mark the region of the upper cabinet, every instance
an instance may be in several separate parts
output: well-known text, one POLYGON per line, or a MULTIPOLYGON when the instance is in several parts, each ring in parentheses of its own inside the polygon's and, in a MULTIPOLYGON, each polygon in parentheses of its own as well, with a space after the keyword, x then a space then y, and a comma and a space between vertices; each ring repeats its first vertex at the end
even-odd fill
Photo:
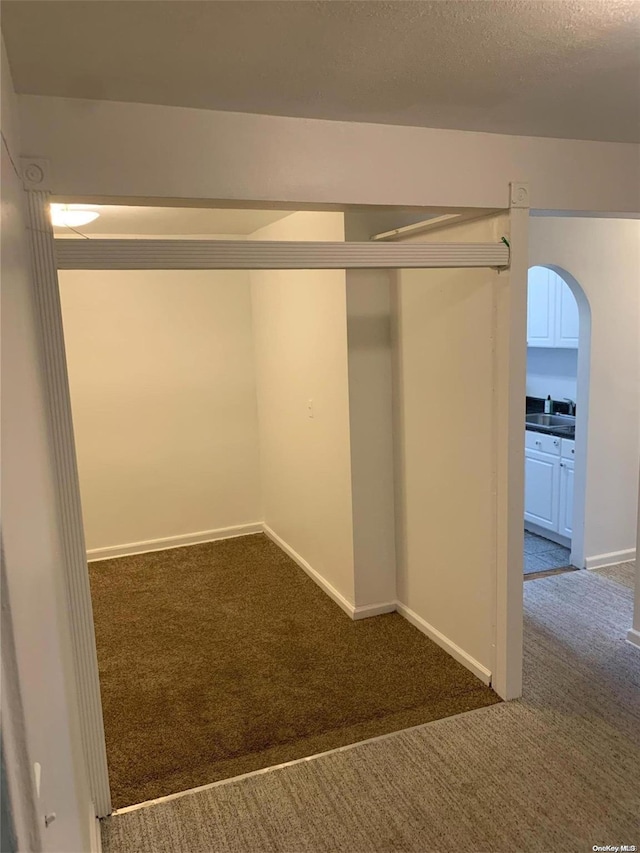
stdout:
POLYGON ((556 307, 555 274, 543 267, 534 267, 529 270, 528 279, 527 346, 550 347, 555 346, 555 321, 556 307))
POLYGON ((550 276, 556 276, 556 307, 555 322, 556 340, 555 347, 578 348, 579 322, 578 307, 575 297, 567 284, 555 273, 549 271, 550 276))
POLYGON ((527 345, 531 347, 548 347, 577 348, 579 324, 577 303, 568 285, 553 271, 542 267, 534 267, 529 270, 528 279, 527 345))

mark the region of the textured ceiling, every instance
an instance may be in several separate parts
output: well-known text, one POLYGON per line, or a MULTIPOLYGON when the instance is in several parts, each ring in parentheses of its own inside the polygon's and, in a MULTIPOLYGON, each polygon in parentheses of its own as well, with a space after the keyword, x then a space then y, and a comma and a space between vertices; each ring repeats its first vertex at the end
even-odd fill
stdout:
POLYGON ((21 93, 139 102, 268 114, 614 141, 640 140, 640 2, 629 0, 363 0, 276 0, 151 2, 6 0, 2 5, 2 27, 17 90, 21 93))
MULTIPOLYGON (((178 235, 182 236, 195 235, 247 235, 262 227, 290 215, 291 211, 152 207, 107 205, 88 205, 82 204, 81 207, 93 210, 100 214, 99 218, 88 224, 77 228, 79 232, 88 236, 103 237, 110 235, 178 235)), ((54 227, 55 236, 73 236, 73 232, 65 227, 54 227)))

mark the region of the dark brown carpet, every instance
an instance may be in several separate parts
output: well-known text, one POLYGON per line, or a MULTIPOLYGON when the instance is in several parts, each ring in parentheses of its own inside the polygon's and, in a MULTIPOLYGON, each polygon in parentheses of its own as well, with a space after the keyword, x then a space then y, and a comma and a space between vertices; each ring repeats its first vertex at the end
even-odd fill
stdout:
POLYGON ((122 807, 501 701, 496 694, 396 613, 352 622, 279 547, 261 534, 223 541, 92 563, 90 572, 113 807, 122 807))

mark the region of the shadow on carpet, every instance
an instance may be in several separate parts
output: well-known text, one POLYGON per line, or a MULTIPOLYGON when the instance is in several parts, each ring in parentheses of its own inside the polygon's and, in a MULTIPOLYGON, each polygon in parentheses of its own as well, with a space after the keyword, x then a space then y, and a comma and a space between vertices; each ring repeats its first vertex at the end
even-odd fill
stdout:
POLYGON ((354 622, 276 545, 261 534, 92 563, 90 573, 109 770, 113 806, 119 808, 499 702, 496 694, 396 612, 354 622))

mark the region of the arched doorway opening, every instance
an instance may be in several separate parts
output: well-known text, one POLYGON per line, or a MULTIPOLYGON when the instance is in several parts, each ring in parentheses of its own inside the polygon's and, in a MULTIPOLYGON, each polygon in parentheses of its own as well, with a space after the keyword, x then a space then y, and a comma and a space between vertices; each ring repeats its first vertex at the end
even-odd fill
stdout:
POLYGON ((525 547, 524 564, 525 578, 552 571, 585 567, 584 539, 591 321, 591 315, 587 297, 576 279, 565 270, 551 264, 531 266, 528 278, 526 424, 525 434, 525 547))

